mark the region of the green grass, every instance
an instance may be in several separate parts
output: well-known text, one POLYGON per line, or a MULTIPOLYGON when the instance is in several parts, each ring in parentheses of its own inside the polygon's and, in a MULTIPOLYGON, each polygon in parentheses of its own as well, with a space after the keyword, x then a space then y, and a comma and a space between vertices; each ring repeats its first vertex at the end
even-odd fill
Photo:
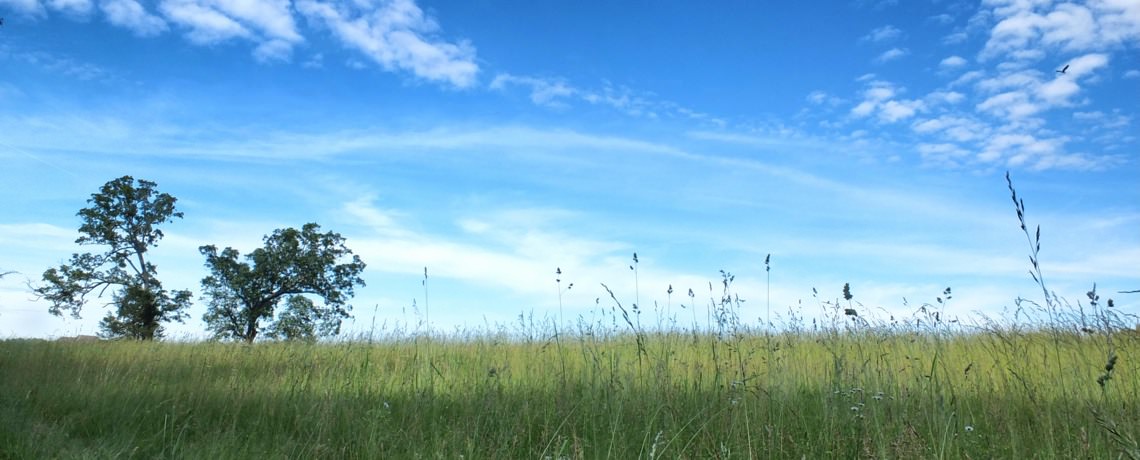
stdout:
POLYGON ((725 334, 644 333, 640 343, 634 335, 596 329, 539 341, 493 332, 441 339, 391 334, 383 340, 320 344, 261 343, 250 346, 216 343, 75 343, 11 340, 0 344, 0 458, 750 458, 1137 458, 1140 454, 1140 384, 1134 357, 1140 356, 1140 338, 1129 332, 1087 334, 993 329, 972 333, 846 327, 827 331, 766 335, 745 330, 725 334), (1110 350, 1120 357, 1104 386, 1099 385, 1110 350))

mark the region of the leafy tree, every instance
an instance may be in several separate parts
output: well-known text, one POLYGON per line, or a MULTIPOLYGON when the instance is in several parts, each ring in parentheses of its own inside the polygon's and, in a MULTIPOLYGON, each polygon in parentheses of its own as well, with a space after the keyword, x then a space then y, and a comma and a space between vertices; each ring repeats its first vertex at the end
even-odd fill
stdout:
POLYGON ((335 335, 339 333, 340 321, 339 317, 328 315, 329 309, 319 309, 309 298, 297 295, 287 297, 284 311, 278 315, 277 321, 266 330, 266 335, 271 338, 293 341, 315 341, 318 337, 335 335))
POLYGON ((104 336, 151 340, 162 335, 162 323, 172 321, 183 322, 191 299, 190 290, 166 291, 156 276, 156 267, 147 260, 147 253, 165 235, 156 227, 184 216, 175 209, 176 198, 166 193, 159 193, 154 182, 124 176, 107 183, 88 200, 89 206, 77 212, 83 222, 76 244, 106 246, 105 252, 73 254, 70 263, 46 270, 42 276, 45 284, 34 289, 38 296, 51 302, 49 312, 59 317, 67 310, 78 319, 88 294, 97 290, 99 298, 109 289, 113 289, 111 303, 116 309, 105 316, 100 325, 104 336))
POLYGON ((218 339, 236 339, 252 343, 261 331, 260 321, 271 321, 266 330, 268 336, 289 339, 310 339, 339 333, 341 321, 350 316, 351 306, 346 303, 354 294, 354 287, 365 285, 359 275, 366 265, 344 245, 344 238, 335 232, 320 233, 320 225, 309 223, 299 230, 293 228, 281 229, 264 238, 265 245, 244 256, 245 262, 239 261, 240 253, 229 246, 220 252, 212 245, 199 247, 206 260, 206 266, 211 274, 202 280, 203 298, 209 303, 203 319, 218 339), (273 321, 279 302, 286 298, 286 309, 273 321), (320 307, 305 295, 323 298, 324 305, 320 307))

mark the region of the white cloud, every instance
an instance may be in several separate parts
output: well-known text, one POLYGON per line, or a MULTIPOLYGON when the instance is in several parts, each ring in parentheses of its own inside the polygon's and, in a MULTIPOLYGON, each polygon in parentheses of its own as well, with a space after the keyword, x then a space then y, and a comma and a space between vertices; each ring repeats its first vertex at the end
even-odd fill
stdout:
POLYGON ((1088 121, 1098 120, 1102 120, 1106 115, 1102 112, 1098 111, 1088 112, 1082 112, 1078 111, 1073 113, 1073 118, 1077 120, 1088 121))
POLYGON ((1028 116, 1055 107, 1073 105, 1072 98, 1081 92, 1079 82, 1092 76, 1098 69, 1107 66, 1108 58, 1106 54, 1093 53, 1080 56, 1070 61, 1066 73, 1053 73, 1051 80, 1045 80, 1042 72, 1034 69, 1025 69, 1003 73, 995 77, 980 80, 975 84, 978 91, 993 94, 976 107, 995 116, 1016 119, 1028 116))
POLYGON ((299 0, 296 4, 297 9, 312 20, 322 22, 346 45, 360 51, 387 70, 404 70, 429 81, 446 83, 458 88, 474 87, 479 68, 475 60, 475 49, 468 41, 447 42, 437 36, 440 27, 433 18, 427 15, 411 0, 389 0, 375 6, 362 2, 351 5, 314 0, 299 0))
POLYGON ((885 122, 891 123, 909 118, 915 115, 917 111, 925 108, 924 102, 917 100, 904 100, 900 101, 892 100, 884 103, 880 108, 879 119, 885 122))
POLYGON ((939 65, 941 69, 954 69, 963 66, 968 62, 964 58, 955 55, 946 58, 941 61, 939 65))
POLYGON ((1065 2, 1054 5, 1049 0, 985 0, 982 5, 993 7, 992 17, 999 21, 990 30, 990 36, 980 56, 983 60, 1003 56, 1013 57, 1017 51, 1036 50, 1043 47, 1073 52, 1098 50, 1140 39, 1140 3, 1130 0, 1095 0, 1083 5, 1065 2))
POLYGON ((969 117, 948 114, 932 119, 918 120, 911 127, 916 133, 934 135, 960 143, 980 140, 989 135, 991 128, 985 124, 969 117))
POLYGON ((862 102, 852 109, 851 113, 857 117, 865 117, 871 114, 875 110, 876 106, 875 102, 867 100, 862 102))
POLYGON ((878 102, 890 99, 896 94, 895 88, 889 83, 879 81, 881 82, 874 82, 871 88, 867 89, 864 94, 867 100, 878 102))
POLYGON ((970 152, 955 144, 945 143, 930 144, 926 143, 919 143, 917 148, 924 162, 933 165, 947 167, 958 167, 962 165, 962 161, 969 157, 970 152))
POLYGON ((323 53, 316 53, 313 55, 302 64, 304 68, 316 69, 323 68, 324 62, 324 57, 323 53))
POLYGON ((883 63, 898 59, 909 54, 909 50, 898 48, 893 48, 881 54, 876 58, 876 62, 883 63))
POLYGON ((912 117, 917 113, 926 109, 926 104, 920 100, 900 100, 894 98, 904 90, 888 82, 879 80, 868 81, 867 87, 863 92, 863 100, 851 110, 851 114, 857 118, 861 118, 876 114, 879 121, 887 123, 892 123, 912 117))
POLYGON ((234 19, 208 5, 198 3, 193 0, 168 0, 161 3, 160 9, 165 16, 173 22, 181 25, 190 29, 186 36, 192 42, 198 44, 212 44, 235 38, 246 38, 251 36, 251 32, 234 19))
POLYGON ((942 43, 947 45, 951 45, 958 44, 964 42, 968 39, 968 33, 964 31, 960 31, 958 32, 950 33, 942 38, 942 43))
POLYGON ((977 109, 998 117, 1005 117, 1016 119, 1033 115, 1041 111, 1044 108, 1030 100, 1029 96, 1024 91, 1012 91, 994 95, 977 105, 977 109))
POLYGON ((1071 78, 1057 77, 1050 81, 1040 84, 1037 88, 1037 96, 1046 103, 1052 106, 1063 105, 1067 105, 1071 97, 1080 91, 1079 85, 1071 78))
POLYGON ((955 19, 949 14, 945 13, 931 16, 927 19, 944 25, 952 23, 955 19))
POLYGON ((806 98, 806 100, 816 105, 821 105, 825 104, 834 106, 842 103, 842 99, 838 97, 819 90, 810 92, 806 98))
POLYGON ((955 91, 936 91, 927 95, 926 100, 934 104, 944 103, 947 104, 956 104, 965 99, 965 95, 955 91))
POLYGON ((103 0, 100 4, 100 8, 111 24, 129 29, 137 35, 142 37, 155 36, 164 32, 169 28, 162 18, 148 13, 142 5, 136 0, 103 0))
POLYGON ((1123 73, 1123 78, 1128 79, 1133 79, 1140 78, 1140 70, 1135 69, 1131 69, 1123 73))
POLYGON ((41 16, 45 14, 45 10, 38 0, 0 0, 0 5, 9 7, 16 12, 32 16, 41 16))
POLYGON ((877 42, 881 42, 893 40, 901 36, 902 32, 901 30, 890 25, 886 25, 872 30, 872 31, 860 39, 864 41, 877 42))
POLYGON ((1095 124, 1095 127, 1099 129, 1112 129, 1125 127, 1131 125, 1131 117, 1121 114, 1119 110, 1114 110, 1111 115, 1100 111, 1081 112, 1081 111, 1074 112, 1072 116, 1074 120, 1095 124))
POLYGON ((984 77, 985 73, 978 70, 967 72, 959 76, 959 77, 948 85, 952 87, 963 85, 984 77))
POLYGON ((239 38, 251 40, 257 44, 252 54, 260 61, 289 59, 294 45, 305 41, 297 31, 290 6, 289 0, 162 0, 159 9, 170 21, 189 29, 185 36, 194 43, 208 45, 239 38))
POLYGON ((1068 50, 1079 50, 1086 49, 1092 46, 1096 36, 1097 25, 1090 10, 1084 7, 1069 3, 1058 4, 1056 9, 1045 16, 1045 21, 1042 28, 1042 42, 1051 45, 1059 45, 1068 50))
POLYGON ((989 138, 976 158, 983 163, 997 164, 1007 167, 1024 167, 1035 170, 1043 170, 1056 168, 1086 170, 1099 169, 1117 161, 1111 157, 1095 157, 1079 153, 1065 153, 1062 148, 1070 140, 1066 137, 1041 138, 1027 133, 1002 133, 989 138))
POLYGON ((93 8, 91 0, 47 0, 46 2, 49 8, 66 14, 83 17, 87 16, 93 8))
POLYGON ((560 108, 567 106, 561 99, 572 97, 581 92, 562 81, 520 76, 503 73, 496 76, 488 87, 492 89, 502 90, 511 85, 530 87, 530 98, 533 103, 542 106, 560 108))

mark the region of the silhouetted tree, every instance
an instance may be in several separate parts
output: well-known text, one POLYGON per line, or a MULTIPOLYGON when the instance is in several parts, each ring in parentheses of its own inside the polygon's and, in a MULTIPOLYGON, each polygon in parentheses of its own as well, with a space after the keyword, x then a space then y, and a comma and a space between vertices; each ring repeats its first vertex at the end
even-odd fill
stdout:
POLYGON ((221 251, 212 245, 199 247, 206 260, 206 266, 211 274, 202 280, 203 298, 209 305, 203 319, 218 339, 235 339, 253 343, 261 330, 261 321, 271 321, 266 330, 271 337, 291 339, 309 339, 338 333, 342 319, 350 317, 351 306, 346 303, 354 294, 353 287, 365 285, 359 275, 366 265, 344 245, 344 238, 335 232, 320 233, 320 225, 309 223, 299 230, 293 228, 279 229, 264 239, 265 246, 244 256, 245 262, 239 262, 240 252, 228 247, 221 251), (278 302, 286 298, 286 309, 273 321, 278 302), (304 295, 316 296, 323 299, 325 305, 318 305, 304 295))
POLYGON ((103 253, 73 254, 69 263, 44 271, 43 284, 33 290, 38 296, 51 302, 49 312, 57 316, 68 310, 74 318, 79 318, 88 294, 97 290, 99 298, 109 289, 113 289, 112 299, 108 304, 116 307, 115 311, 107 313, 100 325, 104 336, 151 340, 162 335, 162 323, 172 321, 182 322, 186 316, 184 312, 190 305, 191 293, 187 290, 166 292, 156 275, 156 267, 148 261, 147 252, 165 235, 156 227, 184 216, 174 208, 176 200, 172 195, 157 192, 155 182, 124 176, 107 183, 88 200, 89 206, 77 212, 83 222, 78 231, 83 235, 75 241, 81 245, 97 245, 107 247, 103 253))

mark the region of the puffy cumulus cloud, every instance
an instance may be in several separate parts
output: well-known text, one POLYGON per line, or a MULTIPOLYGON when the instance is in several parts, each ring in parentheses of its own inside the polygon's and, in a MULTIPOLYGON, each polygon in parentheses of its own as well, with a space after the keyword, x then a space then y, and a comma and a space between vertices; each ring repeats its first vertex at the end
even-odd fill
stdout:
POLYGON ((1071 60, 1065 73, 1053 73, 1050 80, 1040 71, 1028 69, 1006 72, 993 77, 979 79, 975 85, 981 94, 988 94, 987 98, 976 106, 978 110, 999 117, 1009 119, 1021 119, 1055 107, 1072 105, 1074 97, 1081 92, 1080 82, 1095 75, 1097 70, 1107 66, 1109 56, 1099 53, 1090 53, 1071 60))
POLYGON ((1140 40, 1140 3, 1133 0, 1092 0, 1084 4, 1064 2, 1056 4, 1049 0, 983 0, 983 7, 991 9, 989 15, 982 15, 997 21, 990 31, 990 35, 980 55, 982 59, 1009 57, 1016 59, 1039 58, 1039 54, 1016 54, 1021 51, 1037 49, 1043 47, 1073 52, 1086 52, 1140 40))
POLYGON ((1131 69, 1123 73, 1123 78, 1129 79, 1133 79, 1140 78, 1140 70, 1135 69, 1131 69))
POLYGON ((864 118, 873 115, 881 122, 892 123, 910 118, 917 113, 926 109, 926 104, 920 100, 897 99, 896 96, 904 90, 888 82, 879 80, 872 80, 867 83, 867 87, 863 92, 863 100, 850 111, 851 115, 858 118, 864 118))
POLYGON ((967 62, 964 58, 954 55, 944 59, 940 62, 939 67, 943 69, 955 69, 960 67, 966 64, 967 62))
POLYGON ((103 0, 99 6, 109 22, 114 25, 125 28, 142 37, 155 36, 165 32, 168 28, 166 21, 159 17, 150 13, 136 0, 103 0))
POLYGON ((879 117, 883 122, 891 123, 913 117, 919 111, 925 108, 925 104, 919 100, 892 100, 884 102, 880 108, 879 117))
POLYGON ((403 70, 430 81, 446 83, 458 88, 474 87, 479 68, 475 60, 475 49, 468 41, 448 42, 437 36, 441 28, 434 19, 426 14, 411 0, 390 0, 372 4, 365 2, 342 3, 314 0, 301 0, 296 3, 296 9, 307 17, 328 27, 346 46, 357 49, 388 71, 403 70))

